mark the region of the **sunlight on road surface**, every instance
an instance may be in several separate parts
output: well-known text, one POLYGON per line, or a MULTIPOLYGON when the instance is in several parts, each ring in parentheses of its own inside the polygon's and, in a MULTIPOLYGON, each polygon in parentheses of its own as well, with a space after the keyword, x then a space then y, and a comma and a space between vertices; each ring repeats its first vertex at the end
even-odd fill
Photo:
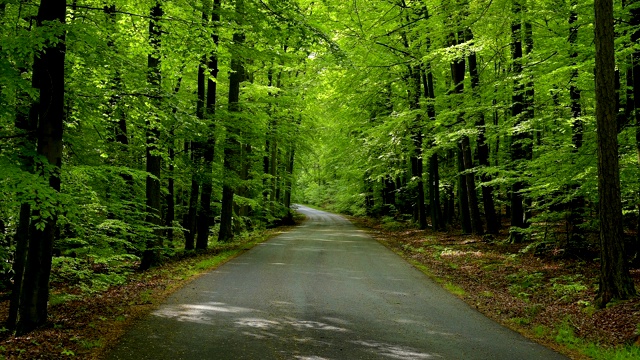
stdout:
POLYGON ((349 330, 319 322, 315 321, 309 321, 293 320, 289 322, 289 324, 299 329, 302 328, 309 329, 324 330, 329 331, 348 332, 349 330))
POLYGON ((349 250, 343 249, 331 249, 323 248, 302 247, 298 248, 295 248, 291 250, 294 251, 302 251, 321 252, 333 252, 331 253, 340 252, 346 252, 349 250))
POLYGON ((352 343, 363 346, 368 347, 375 351, 377 355, 380 355, 396 359, 423 359, 440 358, 442 356, 423 353, 418 352, 408 348, 405 348, 389 344, 373 342, 363 341, 353 341, 352 343))
POLYGON ((409 296, 409 294, 405 292, 401 292, 384 290, 373 290, 375 291, 384 294, 399 296, 409 296))
POLYGON ((235 321, 235 325, 260 329, 281 328, 284 326, 289 326, 299 331, 304 330, 318 330, 325 331, 348 332, 349 330, 339 327, 330 325, 322 322, 301 320, 292 318, 286 318, 279 321, 263 319, 264 318, 241 318, 235 321))
POLYGON ((181 322, 193 322, 198 323, 211 324, 211 319, 214 313, 244 313, 256 311, 252 309, 232 306, 223 303, 211 302, 213 303, 199 304, 181 304, 173 306, 165 306, 153 312, 152 315, 164 318, 174 319, 181 322))
POLYGON ((258 318, 244 318, 236 321, 235 324, 242 326, 250 327, 255 328, 262 329, 266 329, 278 326, 280 323, 276 321, 269 320, 258 318))
POLYGON ((343 240, 339 240, 321 239, 305 239, 305 241, 314 241, 327 242, 344 243, 353 243, 356 241, 343 240))

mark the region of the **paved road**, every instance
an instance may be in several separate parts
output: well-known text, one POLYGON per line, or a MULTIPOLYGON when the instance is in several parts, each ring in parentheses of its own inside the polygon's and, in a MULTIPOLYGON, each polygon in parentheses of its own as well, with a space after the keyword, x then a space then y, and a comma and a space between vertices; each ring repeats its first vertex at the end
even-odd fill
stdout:
POLYGON ((487 319, 458 299, 444 291, 412 266, 339 216, 303 207, 298 208, 309 218, 304 224, 261 245, 195 281, 169 298, 167 302, 129 332, 107 359, 289 359, 312 360, 337 359, 566 359, 487 319))

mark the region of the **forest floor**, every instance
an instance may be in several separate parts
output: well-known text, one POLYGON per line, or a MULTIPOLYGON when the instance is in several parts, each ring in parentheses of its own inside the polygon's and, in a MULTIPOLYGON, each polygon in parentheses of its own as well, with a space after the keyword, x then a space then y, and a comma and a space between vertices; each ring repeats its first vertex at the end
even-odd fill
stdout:
MULTIPOLYGON (((131 272, 123 284, 99 290, 56 282, 52 282, 49 306, 49 320, 48 324, 24 336, 15 336, 4 327, 0 328, 0 359, 101 359, 133 323, 156 308, 168 296, 199 276, 219 266, 256 245, 290 229, 290 227, 280 227, 271 230, 257 231, 244 238, 225 244, 213 244, 209 250, 202 252, 192 252, 167 259, 162 265, 143 272, 131 272)), ((0 294, 0 319, 7 319, 9 305, 9 294, 0 294)))
MULTIPOLYGON (((363 218, 350 218, 356 225, 366 230, 377 240, 412 263, 448 290, 487 316, 508 327, 573 359, 640 359, 639 335, 640 327, 640 299, 614 303, 601 310, 594 308, 593 301, 596 295, 599 265, 592 261, 555 256, 553 249, 536 255, 534 251, 523 251, 529 244, 511 244, 506 241, 506 234, 488 240, 482 237, 414 229, 397 222, 385 222, 363 218)), ((633 269, 631 274, 636 284, 640 284, 640 269, 633 269)))

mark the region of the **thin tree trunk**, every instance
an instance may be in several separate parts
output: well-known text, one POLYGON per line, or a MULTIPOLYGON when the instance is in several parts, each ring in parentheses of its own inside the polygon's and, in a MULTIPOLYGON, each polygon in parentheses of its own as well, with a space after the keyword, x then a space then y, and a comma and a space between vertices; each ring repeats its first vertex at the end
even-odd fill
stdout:
MULTIPOLYGON (((459 142, 459 155, 458 160, 460 205, 461 217, 463 232, 467 233, 484 234, 478 206, 474 175, 472 172, 464 175, 464 171, 473 169, 469 138, 464 135, 459 142), (462 199, 464 195, 468 199, 462 199)), ((466 66, 464 57, 460 57, 451 62, 451 70, 453 85, 453 93, 457 96, 462 96, 464 89, 464 81, 466 66)), ((456 36, 453 32, 449 36, 449 42, 451 47, 462 41, 464 37, 463 32, 458 33, 458 41, 456 41, 456 36)), ((464 113, 459 113, 458 118, 458 122, 464 122, 464 113)))
MULTIPOLYGON (((482 191, 483 207, 487 224, 487 232, 491 234, 497 234, 500 226, 498 218, 495 209, 493 190, 493 186, 483 185, 481 187, 482 191)), ((490 150, 486 140, 485 134, 486 130, 484 113, 480 110, 476 115, 476 120, 475 125, 478 132, 477 141, 477 150, 478 162, 481 167, 489 167, 489 156, 490 150)), ((471 52, 468 57, 469 71, 473 96, 479 100, 479 76, 477 68, 477 58, 475 52, 471 52)), ((491 181, 491 176, 484 174, 480 177, 483 183, 491 181)), ((466 41, 473 41, 473 33, 468 29, 466 39, 466 41)))
MULTIPOLYGON (((445 230, 445 222, 442 214, 440 200, 439 168, 438 159, 438 154, 434 153, 429 159, 429 169, 428 173, 429 179, 429 183, 428 187, 429 191, 429 198, 432 227, 436 230, 445 230)), ((434 103, 435 97, 433 82, 433 77, 431 69, 431 64, 427 63, 422 74, 422 79, 424 91, 424 97, 428 100, 426 108, 430 122, 435 122, 436 114, 434 103)), ((428 38, 427 42, 430 46, 430 41, 428 38)))
MULTIPOLYGON (((465 175, 466 182, 469 201, 470 215, 472 230, 475 235, 484 235, 484 230, 478 206, 478 202, 475 181, 475 175, 471 172, 465 175)), ((463 136, 461 142, 461 147, 463 163, 465 169, 473 169, 474 167, 472 158, 470 141, 467 136, 463 136)))
POLYGON ((6 327, 11 330, 15 330, 18 319, 18 314, 21 297, 23 280, 29 240, 30 234, 31 206, 27 203, 23 203, 20 208, 19 220, 15 238, 16 247, 14 255, 14 260, 12 268, 14 272, 13 279, 13 285, 10 303, 8 319, 7 318, 6 327))
MULTIPOLYGON (((228 127, 228 131, 224 153, 224 162, 225 180, 223 185, 223 189, 220 230, 218 239, 222 242, 231 241, 234 235, 232 223, 233 211, 233 198, 235 193, 240 172, 239 166, 240 144, 237 138, 239 129, 228 127)), ((240 84, 244 78, 245 69, 242 60, 237 53, 232 55, 231 66, 231 71, 229 83, 229 112, 240 112, 239 104, 240 84)), ((244 11, 244 0, 236 0, 236 6, 235 11, 236 19, 235 21, 238 26, 242 26, 244 11)), ((236 31, 233 35, 233 45, 240 46, 244 43, 245 37, 240 31, 236 31)))
MULTIPOLYGON (((175 164, 175 148, 176 144, 175 139, 175 131, 176 125, 174 122, 169 130, 168 153, 169 158, 168 173, 167 194, 165 198, 166 205, 165 224, 167 231, 167 241, 172 245, 174 238, 175 205, 176 201, 175 182, 174 176, 175 164)), ((183 78, 181 76, 178 80, 173 92, 174 94, 178 94, 180 90, 183 78)), ((174 106, 171 112, 175 115, 177 112, 178 108, 174 106)))
MULTIPOLYGON (((189 205, 185 226, 185 250, 194 250, 197 227, 198 199, 200 195, 201 167, 204 144, 200 141, 194 141, 192 144, 192 152, 191 156, 193 169, 189 205)), ((207 60, 205 56, 198 65, 197 76, 197 87, 196 116, 200 121, 204 121, 205 113, 205 68, 207 64, 207 60)), ((203 23, 207 22, 208 16, 206 11, 203 11, 203 23)))
MULTIPOLYGON (((149 237, 141 259, 140 269, 145 270, 156 264, 160 258, 158 249, 162 244, 162 232, 159 227, 161 223, 161 188, 160 184, 161 158, 159 144, 160 131, 157 116, 153 115, 146 122, 146 170, 148 174, 146 181, 146 204, 147 214, 146 221, 151 227, 155 227, 149 237)), ((156 1, 150 13, 149 32, 149 41, 153 52, 148 55, 148 81, 152 89, 159 95, 161 91, 160 57, 159 53, 162 29, 159 22, 163 15, 163 10, 160 1, 156 1)))
POLYGON ((634 283, 629 274, 624 249, 618 154, 618 149, 615 98, 615 81, 614 20, 612 0, 595 0, 595 37, 596 55, 595 60, 596 72, 596 114, 598 158, 598 179, 599 213, 600 222, 601 268, 598 291, 595 302, 598 307, 603 307, 613 299, 628 299, 636 294, 634 283))
MULTIPOLYGON (((512 56, 512 69, 513 77, 515 78, 512 99, 512 108, 511 114, 515 121, 514 127, 517 128, 522 121, 522 115, 525 109, 525 90, 519 76, 522 72, 522 58, 523 54, 522 50, 521 29, 522 29, 521 18, 522 7, 519 0, 515 0, 513 4, 514 19, 511 26, 512 34, 512 42, 511 46, 512 56)), ((523 242, 524 236, 522 231, 526 226, 524 206, 524 198, 522 192, 525 187, 523 181, 519 179, 512 185, 511 192, 510 210, 511 216, 511 221, 510 240, 515 243, 523 242)), ((527 139, 526 133, 516 129, 512 137, 511 152, 511 158, 515 167, 519 166, 520 161, 526 159, 526 147, 525 143, 527 139)))
MULTIPOLYGON (((412 171, 412 176, 416 181, 416 188, 414 201, 415 207, 415 219, 418 224, 419 229, 427 229, 423 173, 423 135, 422 116, 418 113, 415 118, 411 131, 411 136, 413 144, 413 150, 410 159, 412 171)), ((420 110, 419 100, 421 95, 421 81, 419 68, 415 67, 409 67, 410 76, 409 80, 411 88, 410 95, 411 93, 410 106, 412 110, 420 110)))
POLYGON ((212 216, 211 208, 212 188, 212 176, 215 147, 215 113, 217 90, 217 81, 219 69, 218 64, 217 48, 219 44, 219 37, 218 33, 220 20, 221 0, 214 0, 211 18, 211 22, 213 26, 212 39, 215 45, 216 50, 210 54, 208 66, 210 73, 207 92, 206 107, 207 118, 209 122, 209 134, 205 145, 204 158, 204 171, 205 173, 202 188, 200 211, 198 218, 198 234, 196 244, 196 249, 206 249, 208 246, 210 219, 212 216))

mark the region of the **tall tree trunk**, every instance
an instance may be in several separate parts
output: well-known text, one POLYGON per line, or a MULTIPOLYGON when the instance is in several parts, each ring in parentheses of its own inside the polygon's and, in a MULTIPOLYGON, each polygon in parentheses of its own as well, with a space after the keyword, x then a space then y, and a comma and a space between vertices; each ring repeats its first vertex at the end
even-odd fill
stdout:
POLYGON ((614 20, 612 0, 595 0, 595 44, 596 48, 595 65, 596 118, 597 128, 599 214, 600 223, 601 267, 598 291, 595 302, 598 307, 603 307, 613 299, 628 299, 636 294, 635 287, 628 270, 624 248, 618 154, 618 149, 615 98, 615 81, 614 20))
MULTIPOLYGON (((175 132, 176 124, 173 123, 169 131, 168 152, 169 160, 167 182, 167 194, 165 200, 166 205, 165 224, 167 231, 167 239, 170 245, 173 243, 174 237, 175 205, 176 201, 175 182, 174 174, 175 166, 175 154, 176 156, 175 148, 176 144, 175 137, 175 132)), ((178 80, 173 92, 174 94, 178 94, 180 90, 183 77, 181 76, 178 80)), ((175 105, 172 110, 173 115, 175 115, 179 109, 175 105)))
MULTIPOLYGON (((513 4, 513 9, 514 19, 511 26, 512 34, 512 41, 511 45, 512 57, 512 72, 515 79, 512 98, 512 108, 511 114, 515 121, 511 147, 511 159, 516 167, 520 165, 521 160, 526 159, 526 147, 525 143, 527 139, 526 133, 516 128, 522 121, 523 113, 525 109, 525 91, 522 81, 519 77, 522 72, 522 57, 523 55, 521 33, 522 25, 521 21, 522 6, 519 0, 515 0, 513 4)), ((524 183, 520 178, 513 183, 511 190, 511 199, 510 203, 511 221, 510 240, 515 243, 523 242, 524 236, 522 231, 526 226, 524 206, 524 198, 522 192, 525 188, 524 183)))
MULTIPOLYGON (((463 135, 459 144, 459 156, 458 160, 459 180, 460 207, 463 232, 468 233, 483 234, 484 232, 482 223, 478 207, 478 201, 476 191, 474 174, 471 172, 464 174, 464 172, 473 168, 473 163, 471 157, 470 141, 467 135, 463 135), (468 199, 462 199, 464 195, 468 199)), ((464 57, 459 57, 451 63, 451 70, 453 85, 453 93, 457 96, 462 96, 464 89, 464 81, 466 66, 464 57)), ((449 39, 450 47, 462 42, 464 38, 463 32, 459 32, 457 41, 454 32, 449 35, 449 39)), ((465 114, 461 113, 458 116, 458 122, 463 123, 465 114)), ((461 103, 460 98, 455 103, 461 103)))
MULTIPOLYGON (((638 161, 640 165, 640 50, 635 50, 632 55, 632 67, 631 71, 633 100, 633 105, 635 118, 636 132, 636 148, 638 161)), ((630 25, 634 26, 635 30, 631 36, 631 44, 637 44, 640 40, 640 9, 636 6, 630 10, 631 14, 630 25)), ((638 205, 637 229, 636 242, 640 246, 640 202, 638 205)), ((637 0, 632 3, 637 4, 637 0)), ((640 196, 640 190, 637 195, 640 196)))
POLYGON ((196 249, 206 249, 208 246, 208 242, 210 222, 212 215, 211 209, 212 187, 212 180, 213 163, 215 148, 215 113, 217 90, 217 81, 219 69, 218 64, 217 48, 219 44, 219 29, 221 5, 221 0, 214 0, 211 18, 211 22, 213 27, 212 39, 217 49, 210 54, 208 65, 210 76, 208 80, 208 86, 206 104, 207 119, 209 124, 209 132, 204 151, 204 176, 202 188, 200 211, 198 218, 198 234, 196 244, 196 249))
MULTIPOLYGON (((11 330, 15 330, 17 324, 19 307, 21 296, 24 273, 30 235, 31 223, 31 205, 27 202, 23 202, 20 208, 18 223, 15 236, 15 246, 14 261, 12 265, 12 269, 14 273, 12 290, 8 318, 6 323, 6 327, 11 330)), ((35 135, 37 131, 39 112, 39 100, 32 100, 27 93, 22 93, 23 101, 16 111, 15 128, 31 133, 21 140, 18 145, 20 152, 20 159, 22 170, 28 172, 33 173, 34 169, 34 158, 32 154, 37 150, 37 139, 35 135), (30 102, 29 106, 25 105, 30 102)), ((37 60, 36 56, 34 63, 32 74, 32 88, 38 90, 39 86, 37 60)))
MULTIPOLYGON (((38 170, 41 177, 46 180, 55 193, 60 191, 60 172, 63 148, 62 144, 65 88, 65 34, 63 33, 54 41, 47 42, 35 61, 34 66, 37 70, 40 93, 39 120, 37 134, 37 154, 47 160, 38 170)), ((47 319, 47 305, 49 294, 49 286, 52 258, 53 243, 56 231, 57 216, 55 212, 47 216, 39 211, 37 206, 32 212, 32 217, 37 217, 44 223, 44 227, 37 226, 33 220, 30 226, 28 247, 18 313, 17 334, 22 335, 45 323, 47 319)), ((41 0, 37 20, 38 27, 47 27, 49 22, 64 23, 66 14, 66 0, 41 0)))
MULTIPOLYGON (((500 226, 498 217, 496 213, 492 186, 482 185, 481 187, 482 191, 483 207, 487 224, 487 232, 493 234, 497 234, 500 226)), ((489 156, 490 150, 486 140, 485 134, 486 130, 484 113, 480 110, 476 115, 476 120, 475 125, 478 132, 477 141, 477 150, 478 162, 481 167, 489 167, 489 156)), ((480 101, 479 86, 479 76, 477 68, 477 59, 476 54, 473 50, 468 56, 469 70, 471 81, 471 85, 474 97, 480 101)), ((473 41, 473 34, 469 28, 466 33, 466 41, 473 41)), ((480 177, 483 183, 491 181, 491 176, 484 174, 480 177)))
MULTIPOLYGON (((533 120, 535 115, 534 102, 535 91, 533 75, 530 69, 526 73, 526 77, 527 81, 524 96, 524 118, 527 122, 533 120)), ((533 160, 533 155, 534 135, 535 133, 536 143, 541 143, 541 131, 535 130, 532 132, 525 132, 524 136, 526 140, 524 143, 524 160, 533 160)), ((533 42, 532 25, 528 20, 524 22, 524 35, 525 53, 529 58, 529 56, 533 50, 533 42)), ((525 212, 524 216, 525 226, 528 226, 529 220, 531 218, 532 200, 530 197, 524 197, 524 208, 525 212)))
POLYGON ((175 204, 175 180, 174 176, 175 166, 175 141, 174 139, 175 131, 172 127, 169 134, 170 140, 168 144, 168 156, 169 158, 168 173, 167 194, 165 199, 166 205, 165 225, 167 229, 167 241, 172 244, 174 237, 175 204))
MULTIPOLYGON (((429 169, 428 173, 429 179, 429 185, 428 183, 430 210, 433 230, 445 230, 445 222, 442 214, 440 200, 440 192, 438 154, 434 152, 429 159, 429 169)), ((431 64, 427 63, 422 74, 422 79, 424 91, 424 96, 427 100, 427 107, 426 105, 427 115, 431 123, 435 122, 436 114, 434 102, 435 100, 435 96, 433 82, 433 77, 431 69, 431 64)), ((426 43, 430 44, 430 40, 428 38, 426 43)))
MULTIPOLYGON (((189 205, 188 211, 185 224, 185 250, 191 250, 195 248, 195 242, 197 227, 198 202, 200 193, 200 183, 202 176, 201 162, 203 155, 203 150, 204 144, 200 141, 194 141, 192 144, 192 159, 193 167, 189 205)), ((196 115, 199 120, 204 122, 205 92, 205 76, 206 58, 204 58, 198 66, 197 77, 197 92, 196 115)), ((208 19, 207 13, 203 12, 203 23, 208 19)))
MULTIPOLYGON (((241 146, 239 140, 236 138, 239 134, 239 129, 232 126, 228 126, 224 152, 224 168, 225 174, 224 178, 221 214, 221 220, 218 240, 222 242, 231 241, 234 235, 232 223, 233 211, 233 199, 240 173, 240 165, 241 146)), ((239 103, 240 85, 244 78, 245 72, 243 62, 238 53, 233 53, 231 63, 231 72, 229 82, 228 106, 231 113, 240 111, 239 103)), ((235 11, 236 23, 240 28, 243 22, 244 10, 244 0, 236 0, 235 11)), ((233 44, 236 46, 242 46, 244 42, 245 38, 244 34, 239 30, 233 33, 233 44)))
MULTIPOLYGON (((418 224, 419 229, 426 229, 427 227, 423 174, 423 135, 422 114, 416 114, 411 130, 411 135, 413 146, 413 150, 410 158, 412 173, 412 177, 416 183, 414 202, 415 210, 414 212, 415 220, 418 224)), ((409 67, 409 71, 410 75, 409 79, 411 90, 410 106, 412 110, 419 110, 420 106, 419 102, 421 94, 421 76, 419 67, 409 67)))
MULTIPOLYGON (((146 206, 147 214, 146 221, 153 229, 146 243, 146 248, 143 252, 141 260, 140 269, 145 270, 156 264, 160 258, 158 249, 162 244, 162 233, 160 229, 161 219, 161 188, 160 183, 161 161, 159 142, 160 134, 158 117, 154 113, 146 122, 146 170, 148 174, 146 181, 146 206)), ((159 22, 163 15, 162 3, 157 0, 150 12, 149 31, 149 40, 152 50, 148 57, 148 82, 158 97, 161 93, 160 51, 162 28, 159 22)))

